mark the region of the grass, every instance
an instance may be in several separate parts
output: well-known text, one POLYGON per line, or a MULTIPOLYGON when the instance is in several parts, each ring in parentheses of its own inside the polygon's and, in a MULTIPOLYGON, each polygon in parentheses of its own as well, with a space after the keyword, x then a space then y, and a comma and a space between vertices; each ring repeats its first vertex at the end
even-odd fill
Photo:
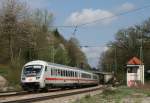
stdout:
POLYGON ((3 77, 7 77, 9 69, 9 67, 4 65, 0 65, 0 75, 5 76, 3 77))
POLYGON ((141 98, 145 97, 149 97, 150 95, 150 91, 145 90, 141 89, 128 88, 124 86, 125 87, 119 87, 116 89, 115 90, 109 89, 104 90, 103 93, 96 95, 92 97, 88 95, 81 99, 74 102, 75 103, 125 103, 127 102, 122 102, 122 100, 130 99, 134 99, 134 103, 140 103, 141 99, 141 98))

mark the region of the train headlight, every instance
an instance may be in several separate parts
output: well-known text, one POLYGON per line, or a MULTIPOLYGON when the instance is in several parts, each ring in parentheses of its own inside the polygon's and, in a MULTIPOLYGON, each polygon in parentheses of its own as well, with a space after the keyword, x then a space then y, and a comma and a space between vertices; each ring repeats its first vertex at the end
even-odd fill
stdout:
POLYGON ((40 77, 36 77, 36 80, 40 79, 40 77))

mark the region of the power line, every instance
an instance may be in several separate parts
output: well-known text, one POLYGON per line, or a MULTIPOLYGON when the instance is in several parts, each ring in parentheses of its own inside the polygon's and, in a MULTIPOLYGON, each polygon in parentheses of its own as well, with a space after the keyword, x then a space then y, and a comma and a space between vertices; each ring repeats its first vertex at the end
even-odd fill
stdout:
POLYGON ((91 48, 104 47, 108 47, 105 45, 94 45, 96 46, 92 45, 81 45, 80 48, 84 47, 85 48, 91 48))
POLYGON ((55 26, 51 26, 49 27, 63 28, 74 28, 83 26, 94 23, 99 22, 103 20, 112 18, 124 15, 138 11, 145 9, 150 7, 150 5, 146 5, 146 6, 141 7, 128 11, 120 13, 110 16, 101 18, 102 19, 98 19, 93 21, 89 21, 89 22, 76 25, 67 25, 61 26, 57 25, 55 26))
POLYGON ((55 25, 53 26, 49 26, 49 27, 62 28, 75 28, 77 26, 75 25, 61 25, 63 26, 59 25, 55 25))
POLYGON ((78 25, 78 26, 82 26, 86 25, 97 22, 107 19, 108 19, 120 16, 134 12, 139 11, 143 9, 148 8, 150 7, 150 5, 145 5, 147 6, 139 7, 139 8, 128 11, 116 14, 116 15, 106 17, 99 19, 89 22, 78 25))

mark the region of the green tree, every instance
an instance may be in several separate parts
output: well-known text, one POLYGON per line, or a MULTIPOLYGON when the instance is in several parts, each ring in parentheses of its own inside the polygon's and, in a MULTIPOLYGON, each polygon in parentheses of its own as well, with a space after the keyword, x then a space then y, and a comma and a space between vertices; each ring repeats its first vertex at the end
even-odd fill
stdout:
POLYGON ((87 62, 87 60, 85 54, 81 51, 79 43, 77 39, 76 38, 72 38, 68 41, 67 46, 70 59, 71 57, 70 64, 69 65, 81 68, 90 68, 87 62))
POLYGON ((66 44, 67 42, 64 38, 59 32, 56 28, 54 31, 53 29, 53 33, 52 31, 50 42, 51 42, 51 52, 52 56, 55 56, 53 58, 55 63, 64 64, 64 65, 68 65, 70 61, 70 59, 68 55, 68 53, 66 49, 66 44))
POLYGON ((69 64, 70 60, 68 56, 68 53, 63 44, 60 44, 60 45, 57 49, 55 56, 55 60, 58 64, 62 64, 67 65, 69 64))
POLYGON ((108 43, 108 50, 104 52, 100 59, 100 64, 99 64, 104 71, 114 71, 115 69, 115 73, 120 75, 117 75, 118 79, 123 80, 121 79, 125 79, 126 68, 125 67, 127 63, 128 60, 135 56, 142 59, 140 56, 140 54, 143 54, 143 61, 147 70, 149 67, 149 62, 148 58, 150 58, 150 56, 148 52, 150 52, 150 47, 149 49, 150 41, 150 19, 144 22, 144 23, 140 25, 136 25, 132 27, 130 27, 126 29, 119 30, 116 34, 115 41, 108 43), (117 62, 117 67, 116 69, 114 65, 115 63, 115 59, 117 62), (141 47, 143 45, 142 52, 140 51, 141 47), (116 56, 115 58, 115 54, 116 52, 116 56))

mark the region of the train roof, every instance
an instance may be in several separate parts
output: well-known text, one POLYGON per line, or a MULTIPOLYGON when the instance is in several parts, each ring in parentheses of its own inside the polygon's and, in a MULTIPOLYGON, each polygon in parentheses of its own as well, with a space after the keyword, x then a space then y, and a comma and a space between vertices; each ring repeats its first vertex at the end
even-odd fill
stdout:
POLYGON ((31 65, 48 65, 48 63, 44 61, 40 60, 33 60, 35 61, 31 61, 25 64, 24 66, 31 65))
POLYGON ((48 64, 49 65, 62 67, 71 69, 76 70, 84 71, 87 72, 92 73, 86 70, 84 70, 80 68, 68 66, 60 64, 53 63, 49 62, 47 62, 48 64))
POLYGON ((38 65, 36 64, 40 65, 38 64, 43 65, 49 65, 62 67, 76 70, 84 71, 90 73, 94 73, 87 70, 85 70, 75 67, 68 66, 60 64, 53 63, 41 60, 33 60, 35 61, 31 61, 25 64, 25 66, 30 65, 38 65))

